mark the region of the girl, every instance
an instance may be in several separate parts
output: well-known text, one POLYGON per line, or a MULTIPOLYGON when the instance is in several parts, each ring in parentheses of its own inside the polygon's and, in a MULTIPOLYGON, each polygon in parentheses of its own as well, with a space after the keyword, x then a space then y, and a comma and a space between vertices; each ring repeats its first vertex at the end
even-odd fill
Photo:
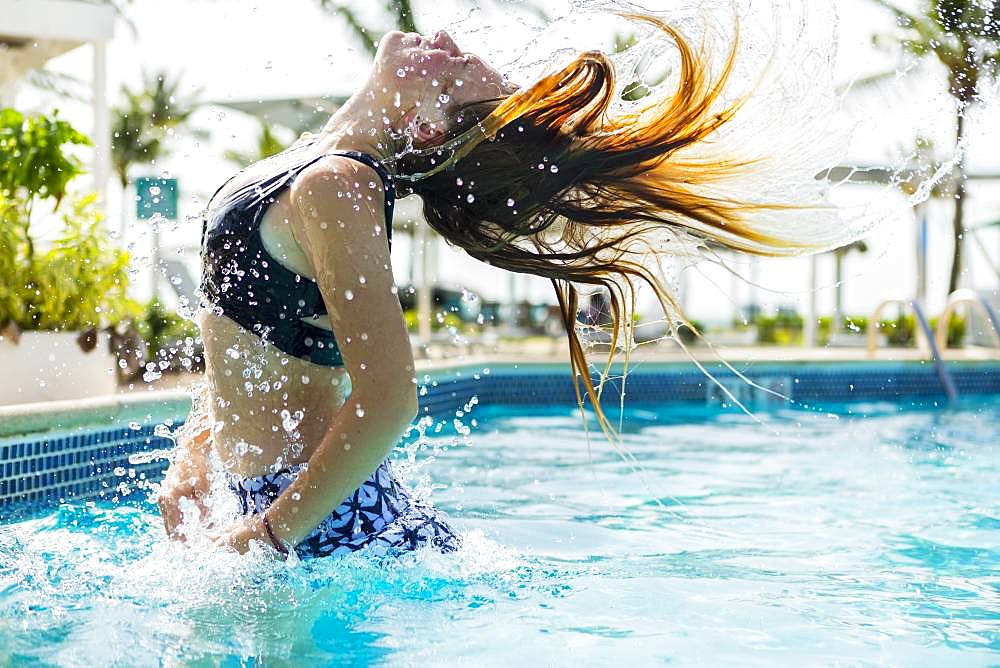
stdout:
POLYGON ((181 498, 203 503, 208 491, 208 454, 214 449, 241 504, 243 519, 215 535, 217 543, 245 552, 251 539, 300 556, 339 554, 363 548, 389 554, 427 544, 449 551, 459 544, 456 534, 434 510, 416 500, 395 478, 386 456, 417 412, 414 363, 389 263, 393 198, 415 193, 422 197, 426 221, 448 241, 490 265, 550 278, 562 311, 579 397, 581 384, 607 430, 575 328, 579 283, 603 287, 609 294, 615 336, 628 333, 637 284, 649 285, 672 322, 680 316, 669 292, 643 260, 709 241, 752 254, 785 254, 824 245, 773 218, 789 205, 751 204, 726 196, 720 185, 751 170, 754 161, 704 149, 740 109, 740 99, 721 104, 736 48, 715 75, 675 29, 649 16, 630 17, 660 29, 681 54, 678 87, 665 96, 650 96, 630 109, 611 114, 616 92, 612 62, 601 52, 587 52, 532 85, 516 89, 480 58, 462 51, 444 31, 430 38, 393 31, 382 39, 368 80, 330 119, 319 135, 306 137, 278 156, 257 163, 223 186, 210 203, 203 241, 205 307, 199 313, 206 358, 207 393, 195 407, 159 496, 167 531, 178 538, 181 498))

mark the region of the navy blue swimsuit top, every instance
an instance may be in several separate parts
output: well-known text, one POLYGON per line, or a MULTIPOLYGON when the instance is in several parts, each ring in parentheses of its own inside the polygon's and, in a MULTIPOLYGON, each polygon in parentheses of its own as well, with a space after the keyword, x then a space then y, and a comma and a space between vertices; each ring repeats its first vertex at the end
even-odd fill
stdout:
MULTIPOLYGON (((320 155, 293 169, 269 178, 237 195, 234 200, 204 219, 201 248, 203 269, 201 292, 209 303, 222 310, 223 314, 288 354, 324 366, 342 366, 344 362, 332 331, 306 322, 302 318, 317 319, 328 312, 316 281, 287 268, 266 251, 260 235, 260 224, 267 208, 301 171, 326 155, 320 155), (269 194, 261 200, 261 191, 269 194)), ((391 248, 391 225, 395 194, 391 176, 377 160, 364 153, 346 151, 327 154, 348 157, 368 165, 380 175, 384 185, 386 234, 391 248)))

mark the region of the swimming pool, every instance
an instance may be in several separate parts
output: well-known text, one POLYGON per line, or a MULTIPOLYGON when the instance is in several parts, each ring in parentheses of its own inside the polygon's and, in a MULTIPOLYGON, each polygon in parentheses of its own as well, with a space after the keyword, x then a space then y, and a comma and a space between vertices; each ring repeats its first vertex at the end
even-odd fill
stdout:
MULTIPOLYGON (((210 555, 164 543, 154 508, 141 497, 119 504, 104 500, 70 502, 0 526, 0 664, 130 665, 183 664, 415 664, 469 660, 486 665, 599 663, 810 664, 986 665, 1000 662, 1000 452, 1000 397, 974 394, 946 408, 930 392, 844 403, 828 400, 756 407, 761 424, 703 392, 699 401, 638 396, 624 416, 624 439, 634 464, 611 451, 591 422, 591 447, 575 410, 529 375, 533 389, 554 398, 546 405, 463 399, 457 414, 436 423, 396 455, 412 483, 426 490, 464 532, 466 545, 458 555, 423 553, 383 565, 358 556, 285 567, 257 556, 210 555)), ((427 393, 441 403, 463 394, 440 382, 427 393)), ((806 375, 792 369, 769 377, 802 381, 806 375)), ((126 469, 119 478, 127 488, 138 484, 126 469)))

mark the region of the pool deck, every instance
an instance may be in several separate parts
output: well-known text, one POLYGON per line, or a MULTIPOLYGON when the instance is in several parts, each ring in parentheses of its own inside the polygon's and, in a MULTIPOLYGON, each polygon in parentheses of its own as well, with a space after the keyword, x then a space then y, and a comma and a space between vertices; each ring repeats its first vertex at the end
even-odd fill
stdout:
MULTIPOLYGON (((725 361, 730 363, 799 362, 807 363, 929 361, 929 354, 915 348, 882 348, 870 357, 864 347, 740 346, 690 346, 687 352, 674 343, 642 344, 630 355, 630 363, 690 363, 692 358, 703 363, 725 361)), ((427 356, 415 358, 416 371, 421 374, 462 366, 484 366, 503 364, 563 366, 569 369, 568 353, 564 339, 552 339, 505 343, 488 349, 480 347, 466 349, 431 347, 427 356)), ((151 384, 142 383, 118 389, 122 393, 153 390, 185 388, 200 380, 201 374, 169 374, 151 384)), ((949 361, 1000 361, 1000 350, 994 348, 968 347, 947 350, 943 358, 949 361)), ((588 357, 596 367, 606 361, 608 353, 606 347, 590 349, 588 357)), ((623 362, 623 355, 617 354, 615 363, 623 362)))

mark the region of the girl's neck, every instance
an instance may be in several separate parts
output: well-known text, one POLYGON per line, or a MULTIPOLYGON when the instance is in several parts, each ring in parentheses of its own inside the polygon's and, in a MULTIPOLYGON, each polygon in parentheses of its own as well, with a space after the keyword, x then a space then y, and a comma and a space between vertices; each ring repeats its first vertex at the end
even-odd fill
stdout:
POLYGON ((323 151, 350 150, 369 154, 379 158, 385 158, 392 155, 398 142, 393 136, 398 134, 404 120, 407 110, 381 98, 370 86, 366 86, 353 95, 332 115, 314 140, 318 148, 323 151))

